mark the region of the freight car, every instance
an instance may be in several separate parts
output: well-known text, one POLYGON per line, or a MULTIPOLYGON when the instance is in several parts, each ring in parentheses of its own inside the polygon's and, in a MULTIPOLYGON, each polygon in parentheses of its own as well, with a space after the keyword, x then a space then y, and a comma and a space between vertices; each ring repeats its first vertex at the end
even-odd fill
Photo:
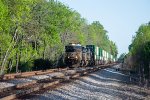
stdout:
POLYGON ((114 62, 114 57, 112 55, 101 48, 97 47, 99 46, 91 45, 86 45, 85 47, 79 44, 75 44, 71 43, 69 45, 65 46, 65 57, 64 59, 66 66, 71 67, 77 67, 82 66, 80 67, 87 66, 100 65, 114 62))

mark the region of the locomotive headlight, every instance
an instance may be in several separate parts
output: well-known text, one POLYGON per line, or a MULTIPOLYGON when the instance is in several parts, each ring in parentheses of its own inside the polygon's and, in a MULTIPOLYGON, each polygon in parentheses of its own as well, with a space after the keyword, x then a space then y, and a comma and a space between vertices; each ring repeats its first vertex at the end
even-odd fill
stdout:
POLYGON ((77 59, 79 57, 76 56, 75 58, 77 59))
POLYGON ((69 55, 68 58, 70 58, 69 55))

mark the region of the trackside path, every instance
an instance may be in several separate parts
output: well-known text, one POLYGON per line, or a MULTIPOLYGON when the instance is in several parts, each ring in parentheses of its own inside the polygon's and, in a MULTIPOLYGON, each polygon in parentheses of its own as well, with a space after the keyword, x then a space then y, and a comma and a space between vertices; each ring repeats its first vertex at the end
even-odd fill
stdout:
POLYGON ((62 84, 58 87, 53 89, 47 90, 43 92, 35 93, 29 95, 22 99, 27 99, 46 100, 150 100, 150 90, 140 87, 135 83, 131 82, 130 81, 129 76, 119 72, 117 72, 113 69, 109 68, 105 69, 99 70, 96 72, 95 72, 83 77, 68 83, 62 84))

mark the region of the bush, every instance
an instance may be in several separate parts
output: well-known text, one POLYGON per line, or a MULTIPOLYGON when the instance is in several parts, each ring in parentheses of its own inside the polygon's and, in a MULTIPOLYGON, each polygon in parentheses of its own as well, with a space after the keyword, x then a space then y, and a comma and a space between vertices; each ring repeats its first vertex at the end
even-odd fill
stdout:
POLYGON ((21 62, 19 65, 19 70, 22 72, 32 71, 33 63, 33 61, 30 61, 26 62, 21 62))
POLYGON ((31 69, 36 70, 44 70, 52 68, 53 64, 53 62, 47 59, 38 59, 34 60, 34 67, 31 69))

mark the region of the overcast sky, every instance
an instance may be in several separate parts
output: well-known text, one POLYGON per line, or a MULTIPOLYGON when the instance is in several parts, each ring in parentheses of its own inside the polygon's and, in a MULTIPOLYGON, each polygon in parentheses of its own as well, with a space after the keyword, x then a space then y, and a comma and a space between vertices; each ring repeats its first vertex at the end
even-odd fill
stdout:
POLYGON ((108 32, 109 38, 115 42, 118 48, 119 54, 123 53, 128 52, 128 47, 131 43, 132 39, 132 36, 134 36, 140 25, 143 24, 148 23, 150 20, 150 0, 57 0, 61 2, 80 13, 82 17, 86 18, 89 23, 93 22, 94 21, 100 21, 100 22, 108 32))

